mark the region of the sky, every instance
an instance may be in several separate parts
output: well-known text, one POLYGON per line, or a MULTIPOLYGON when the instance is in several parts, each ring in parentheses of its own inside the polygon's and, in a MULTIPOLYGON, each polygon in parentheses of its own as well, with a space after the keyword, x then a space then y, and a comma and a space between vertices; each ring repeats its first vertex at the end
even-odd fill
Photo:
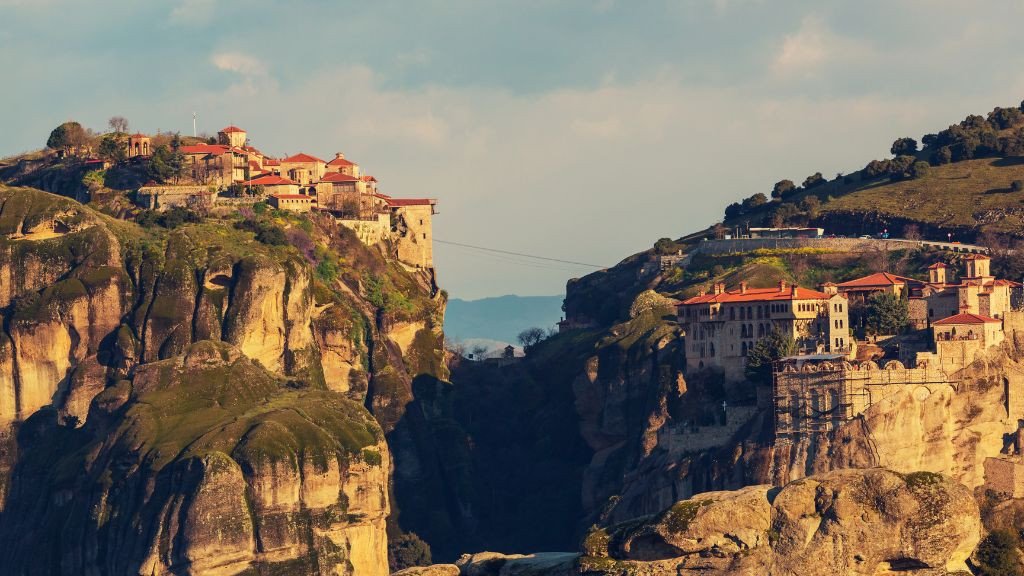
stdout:
MULTIPOLYGON (((1024 2, 993 0, 982 3, 940 0, 781 1, 753 0, 482 0, 341 2, 334 0, 274 2, 263 0, 0 0, 1 157, 41 147, 53 126, 71 118, 100 131, 113 114, 128 117, 132 130, 192 133, 192 112, 197 112, 200 132, 213 133, 230 122, 246 128, 254 145, 273 156, 305 152, 328 158, 340 150, 380 180, 380 191, 394 196, 438 198, 435 239, 607 267, 665 237, 678 237, 718 221, 726 205, 756 192, 768 193, 776 180, 852 171, 887 154, 893 139, 938 131, 969 114, 1019 104, 1024 96, 1024 52, 1018 48, 1024 2)), ((566 282, 595 268, 526 258, 437 243, 434 256, 440 283, 454 297, 471 299, 505 294, 538 295, 562 293, 566 282)))

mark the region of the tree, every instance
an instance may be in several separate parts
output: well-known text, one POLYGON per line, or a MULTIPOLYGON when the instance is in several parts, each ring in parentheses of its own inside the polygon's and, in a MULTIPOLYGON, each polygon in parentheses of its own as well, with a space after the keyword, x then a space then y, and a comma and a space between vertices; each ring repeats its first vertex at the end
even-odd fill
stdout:
POLYGON ((801 213, 800 209, 795 204, 787 202, 779 205, 772 213, 772 225, 775 227, 782 227, 793 218, 801 213))
POLYGON ((129 129, 129 123, 127 119, 121 116, 113 116, 108 121, 108 126, 112 132, 126 134, 129 129))
POLYGON ((930 160, 933 165, 940 165, 949 164, 952 160, 952 149, 948 146, 942 146, 933 153, 930 160))
POLYGON ((802 186, 806 189, 809 189, 825 184, 827 180, 825 180, 820 172, 816 172, 805 179, 802 186))
POLYGON ((768 199, 766 195, 762 193, 756 193, 744 200, 743 207, 748 209, 757 207, 762 206, 768 203, 768 199))
POLYGON ((939 137, 935 134, 927 134, 922 137, 921 142, 923 148, 928 148, 933 146, 937 141, 939 137))
POLYGON ((115 164, 123 162, 127 157, 127 142, 123 133, 116 132, 103 136, 98 147, 98 153, 101 158, 115 164))
POLYGON ((773 365, 778 359, 794 354, 796 347, 795 340, 777 330, 773 330, 770 334, 758 340, 748 353, 745 373, 748 380, 760 385, 767 385, 771 383, 773 365))
POLYGON ((147 166, 147 176, 158 183, 164 183, 169 181, 173 176, 174 170, 171 165, 171 159, 172 151, 165 145, 158 145, 153 150, 147 166))
POLYGON ((417 566, 429 566, 432 562, 432 556, 430 546, 414 533, 409 532, 393 537, 389 534, 388 543, 388 558, 390 571, 395 572, 417 566))
POLYGON ((980 571, 977 573, 987 576, 1024 576, 1024 569, 1021 565, 1018 550, 1020 542, 1018 537, 1010 530, 993 530, 978 546, 976 554, 980 571))
POLYGON ((80 150, 87 142, 88 135, 82 126, 78 122, 70 121, 62 124, 56 128, 51 132, 46 144, 48 148, 61 151, 65 154, 73 154, 80 150))
POLYGON ((517 337, 519 343, 523 346, 524 350, 528 350, 543 341, 546 335, 545 331, 541 328, 537 327, 531 327, 520 332, 517 337))
POLYGON ((921 178, 927 175, 931 165, 927 162, 919 160, 914 162, 911 166, 909 172, 909 176, 914 179, 921 178))
POLYGON ((1024 113, 1018 108, 1006 108, 996 107, 988 116, 988 123, 995 129, 1000 130, 1013 127, 1024 122, 1024 113))
POLYGON ((821 203, 820 199, 816 196, 811 195, 804 198, 801 202, 800 206, 807 214, 809 218, 816 218, 819 214, 820 207, 821 203))
POLYGON ((735 202, 728 205, 725 210, 725 218, 730 219, 738 217, 742 215, 744 211, 743 207, 739 202, 735 202))
POLYGON ((873 160, 867 164, 863 170, 863 175, 869 178, 875 178, 880 176, 889 174, 890 170, 890 160, 873 160))
POLYGON ((880 292, 871 296, 868 300, 865 311, 867 327, 873 334, 897 334, 903 331, 909 322, 909 311, 907 299, 891 293, 880 292))
POLYGON ((171 153, 168 159, 168 164, 171 171, 171 176, 175 181, 179 180, 184 172, 185 166, 185 160, 184 155, 181 151, 182 143, 180 133, 175 133, 171 141, 170 151, 171 153))
POLYGON ((903 238, 910 240, 919 240, 922 238, 919 226, 911 223, 906 225, 903 230, 903 238))
POLYGON ((781 199, 790 194, 796 190, 796 186, 791 180, 785 179, 786 180, 781 180, 774 185, 771 195, 772 199, 781 199))
POLYGON ((895 140, 891 147, 892 156, 911 155, 917 152, 918 146, 916 139, 906 137, 895 140))

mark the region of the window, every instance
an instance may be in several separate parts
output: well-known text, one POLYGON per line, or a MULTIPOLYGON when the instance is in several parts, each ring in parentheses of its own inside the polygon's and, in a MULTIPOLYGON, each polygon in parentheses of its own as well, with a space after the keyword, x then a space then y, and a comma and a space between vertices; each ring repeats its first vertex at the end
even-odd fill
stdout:
POLYGON ((426 239, 426 233, 423 233, 422 236, 423 239, 426 239))
POLYGON ((715 356, 715 348, 713 343, 709 343, 709 354, 710 358, 715 356))
POLYGON ((729 312, 729 319, 731 320, 735 320, 735 308, 730 307, 729 312))

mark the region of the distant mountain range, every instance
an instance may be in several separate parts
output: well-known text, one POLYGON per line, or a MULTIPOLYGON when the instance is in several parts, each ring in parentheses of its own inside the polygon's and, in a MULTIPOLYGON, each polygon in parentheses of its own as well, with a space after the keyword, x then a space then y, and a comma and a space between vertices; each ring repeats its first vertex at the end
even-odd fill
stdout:
POLYGON ((555 326, 563 314, 561 308, 563 295, 547 296, 526 296, 506 295, 473 300, 451 299, 448 303, 444 326, 446 336, 454 341, 481 340, 489 340, 501 343, 517 344, 517 335, 524 329, 536 326, 546 330, 555 326))

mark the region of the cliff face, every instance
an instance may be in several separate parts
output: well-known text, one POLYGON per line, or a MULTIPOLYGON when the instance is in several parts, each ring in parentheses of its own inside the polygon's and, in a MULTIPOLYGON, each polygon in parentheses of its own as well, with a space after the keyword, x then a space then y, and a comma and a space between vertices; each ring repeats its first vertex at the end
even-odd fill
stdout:
POLYGON ((259 222, 282 228, 300 247, 258 241, 234 220, 209 220, 172 229, 146 228, 107 217, 73 201, 30 189, 0 189, 0 497, 0 561, 21 573, 238 573, 277 567, 290 573, 379 574, 387 572, 385 519, 391 512, 388 487, 393 458, 384 435, 403 419, 415 376, 444 377, 439 343, 444 301, 426 277, 406 272, 331 223, 282 214, 259 222), (363 404, 378 408, 387 429, 379 427, 363 404))

